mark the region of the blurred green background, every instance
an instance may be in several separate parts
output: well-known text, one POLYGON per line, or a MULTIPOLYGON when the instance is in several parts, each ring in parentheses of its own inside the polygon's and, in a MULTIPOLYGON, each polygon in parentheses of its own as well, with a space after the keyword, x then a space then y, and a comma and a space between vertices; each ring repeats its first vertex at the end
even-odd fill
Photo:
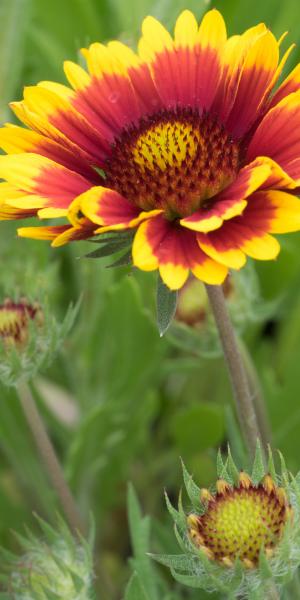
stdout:
MULTIPOLYGON (((119 600, 132 571, 127 559, 132 553, 126 515, 126 492, 128 479, 134 483, 144 512, 152 514, 152 532, 148 550, 177 552, 170 521, 164 508, 163 489, 167 488, 171 498, 175 499, 181 486, 180 455, 200 485, 208 485, 214 480, 216 448, 220 445, 224 450, 229 439, 237 460, 242 460, 242 449, 236 425, 227 377, 218 349, 215 332, 209 317, 191 331, 183 323, 176 325, 160 340, 155 323, 155 276, 134 272, 128 268, 108 269, 99 261, 77 260, 91 246, 87 243, 53 250, 44 242, 16 239, 15 224, 0 223, 1 280, 0 288, 2 299, 12 290, 38 298, 41 290, 46 292, 54 313, 62 319, 70 302, 76 303, 81 297, 81 304, 75 324, 52 367, 34 382, 37 400, 65 469, 68 479, 86 516, 93 510, 97 530, 96 571, 100 574, 96 583, 101 599, 119 600)), ((147 13, 159 17, 170 30, 182 8, 191 8, 199 18, 209 6, 208 1, 194 0, 31 0, 0 0, 0 122, 13 119, 7 106, 9 100, 21 98, 23 86, 47 79, 65 82, 61 63, 66 59, 77 60, 79 48, 97 40, 102 41, 117 38, 133 46, 138 39, 141 20, 147 13)), ((295 472, 300 468, 299 440, 300 420, 299 391, 300 340, 300 233, 282 239, 282 252, 276 262, 251 265, 231 281, 228 299, 234 320, 243 337, 244 351, 252 356, 266 401, 273 445, 283 452, 291 469, 295 472)), ((18 548, 10 529, 22 531, 24 522, 34 528, 33 510, 53 522, 57 504, 37 458, 14 392, 1 387, 0 406, 0 543, 8 548, 18 548)), ((224 13, 230 34, 265 20, 277 36, 287 29, 289 33, 287 44, 300 41, 299 0, 255 0, 221 0, 212 4, 224 13)), ((177 588, 161 570, 162 588, 153 591, 150 600, 194 598, 206 598, 205 594, 177 588)), ((286 71, 291 69, 300 57, 298 45, 289 60, 286 71)), ((196 289, 205 312, 206 306, 203 290, 196 289)))

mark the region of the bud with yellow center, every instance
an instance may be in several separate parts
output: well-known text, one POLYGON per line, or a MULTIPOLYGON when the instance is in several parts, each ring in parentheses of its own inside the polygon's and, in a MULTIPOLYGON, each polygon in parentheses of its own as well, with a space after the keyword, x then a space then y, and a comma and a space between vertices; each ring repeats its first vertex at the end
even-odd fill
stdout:
POLYGON ((180 498, 178 510, 173 507, 167 497, 167 506, 175 522, 177 538, 183 551, 180 555, 159 555, 154 558, 171 569, 173 577, 179 582, 211 592, 218 591, 231 598, 244 598, 254 599, 268 597, 270 585, 275 587, 279 593, 293 576, 300 565, 300 473, 295 479, 287 472, 284 461, 281 456, 281 475, 276 475, 272 454, 270 450, 267 472, 265 468, 260 446, 258 445, 251 476, 244 471, 238 471, 229 452, 225 464, 219 453, 218 462, 218 478, 214 490, 200 490, 183 465, 184 482, 192 509, 187 517, 180 498))
POLYGON ((58 323, 52 313, 49 311, 46 298, 41 301, 32 301, 23 297, 15 299, 6 298, 0 305, 0 381, 7 386, 16 386, 21 379, 26 380, 30 379, 38 372, 47 366, 61 347, 65 337, 72 325, 77 309, 71 308, 67 311, 66 317, 62 323, 58 323))

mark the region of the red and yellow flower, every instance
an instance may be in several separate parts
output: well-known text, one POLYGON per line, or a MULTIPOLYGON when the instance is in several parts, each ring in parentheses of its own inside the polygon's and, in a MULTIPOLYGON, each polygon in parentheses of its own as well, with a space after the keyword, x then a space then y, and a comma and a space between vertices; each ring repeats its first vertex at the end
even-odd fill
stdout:
POLYGON ((134 229, 135 233, 132 249, 133 265, 145 271, 159 270, 162 279, 171 290, 181 288, 190 272, 206 283, 221 284, 230 268, 239 269, 245 264, 247 256, 261 260, 275 259, 281 247, 273 234, 300 230, 300 203, 296 196, 300 183, 300 64, 274 92, 275 87, 292 47, 279 60, 280 43, 263 23, 228 39, 223 18, 217 10, 211 10, 205 15, 199 27, 192 12, 183 11, 177 20, 173 37, 152 17, 145 18, 137 53, 116 40, 105 45, 94 43, 82 52, 87 62, 87 71, 72 62, 65 62, 65 73, 71 87, 46 81, 25 89, 23 101, 12 104, 13 111, 29 129, 8 125, 0 130, 0 145, 8 153, 0 158, 0 219, 17 219, 36 215, 42 219, 64 218, 62 224, 18 229, 21 236, 52 240, 54 246, 108 232, 134 229))

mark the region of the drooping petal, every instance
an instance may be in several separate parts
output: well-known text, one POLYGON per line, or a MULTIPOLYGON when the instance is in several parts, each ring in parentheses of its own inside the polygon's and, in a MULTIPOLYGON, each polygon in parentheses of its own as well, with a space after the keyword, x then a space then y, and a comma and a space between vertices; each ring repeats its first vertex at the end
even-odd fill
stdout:
POLYGON ((266 114, 262 121, 255 132, 249 146, 247 153, 247 159, 252 160, 255 156, 262 155, 268 156, 278 163, 296 182, 300 181, 300 161, 298 160, 300 155, 300 138, 299 134, 300 122, 300 92, 296 92, 284 98, 266 114))
POLYGON ((243 215, 236 217, 231 220, 224 222, 221 228, 208 234, 198 234, 198 241, 201 247, 211 256, 223 263, 233 268, 239 268, 243 265, 244 259, 242 254, 245 254, 255 259, 262 260, 271 260, 276 258, 280 250, 280 246, 277 240, 267 232, 270 231, 269 226, 266 221, 261 219, 259 214, 249 208, 254 194, 249 201, 243 215))
POLYGON ((57 225, 55 226, 49 226, 27 227, 22 227, 18 229, 18 236, 27 238, 31 239, 46 240, 53 240, 59 235, 69 229, 70 225, 57 225))
POLYGON ((221 227, 224 220, 227 220, 241 214, 247 205, 246 198, 250 195, 265 182, 271 172, 270 164, 259 158, 252 163, 241 169, 235 181, 221 192, 215 196, 211 207, 200 209, 188 217, 181 219, 180 223, 184 226, 195 231, 204 232, 212 231, 221 227))
POLYGON ((155 215, 163 211, 155 210, 142 213, 140 208, 131 203, 118 193, 110 189, 98 186, 89 190, 77 199, 80 210, 91 222, 101 226, 100 232, 112 230, 120 230, 135 227, 142 221, 155 215))
POLYGON ((300 200, 294 196, 288 193, 281 191, 271 190, 269 191, 261 191, 254 193, 250 200, 247 209, 247 221, 249 225, 253 224, 270 233, 286 233, 300 230, 300 200))
POLYGON ((178 289, 183 286, 191 270, 196 277, 207 283, 213 284, 222 283, 226 277, 227 269, 209 258, 200 248, 197 242, 195 233, 186 230, 179 225, 166 220, 162 215, 158 215, 140 224, 134 239, 132 252, 134 265, 143 270, 150 271, 159 268, 160 274, 165 284, 171 289, 178 289))

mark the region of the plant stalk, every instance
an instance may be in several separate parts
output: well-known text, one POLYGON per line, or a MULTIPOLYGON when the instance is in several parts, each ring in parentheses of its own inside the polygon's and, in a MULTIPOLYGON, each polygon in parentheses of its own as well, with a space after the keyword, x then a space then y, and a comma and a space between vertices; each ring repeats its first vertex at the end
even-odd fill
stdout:
POLYGON ((240 426, 248 449, 253 458, 256 448, 257 440, 261 441, 261 434, 259 429, 254 406, 249 387, 249 382, 238 346, 237 339, 228 312, 222 286, 206 284, 206 287, 208 296, 219 333, 231 381, 240 426))
POLYGON ((65 479, 62 468, 60 464, 53 446, 50 440, 38 410, 37 406, 30 389, 27 383, 23 381, 18 384, 18 392, 21 405, 28 424, 36 444, 39 454, 48 474, 50 480, 56 492, 69 525, 72 532, 75 536, 81 535, 85 537, 87 532, 73 496, 65 479))

